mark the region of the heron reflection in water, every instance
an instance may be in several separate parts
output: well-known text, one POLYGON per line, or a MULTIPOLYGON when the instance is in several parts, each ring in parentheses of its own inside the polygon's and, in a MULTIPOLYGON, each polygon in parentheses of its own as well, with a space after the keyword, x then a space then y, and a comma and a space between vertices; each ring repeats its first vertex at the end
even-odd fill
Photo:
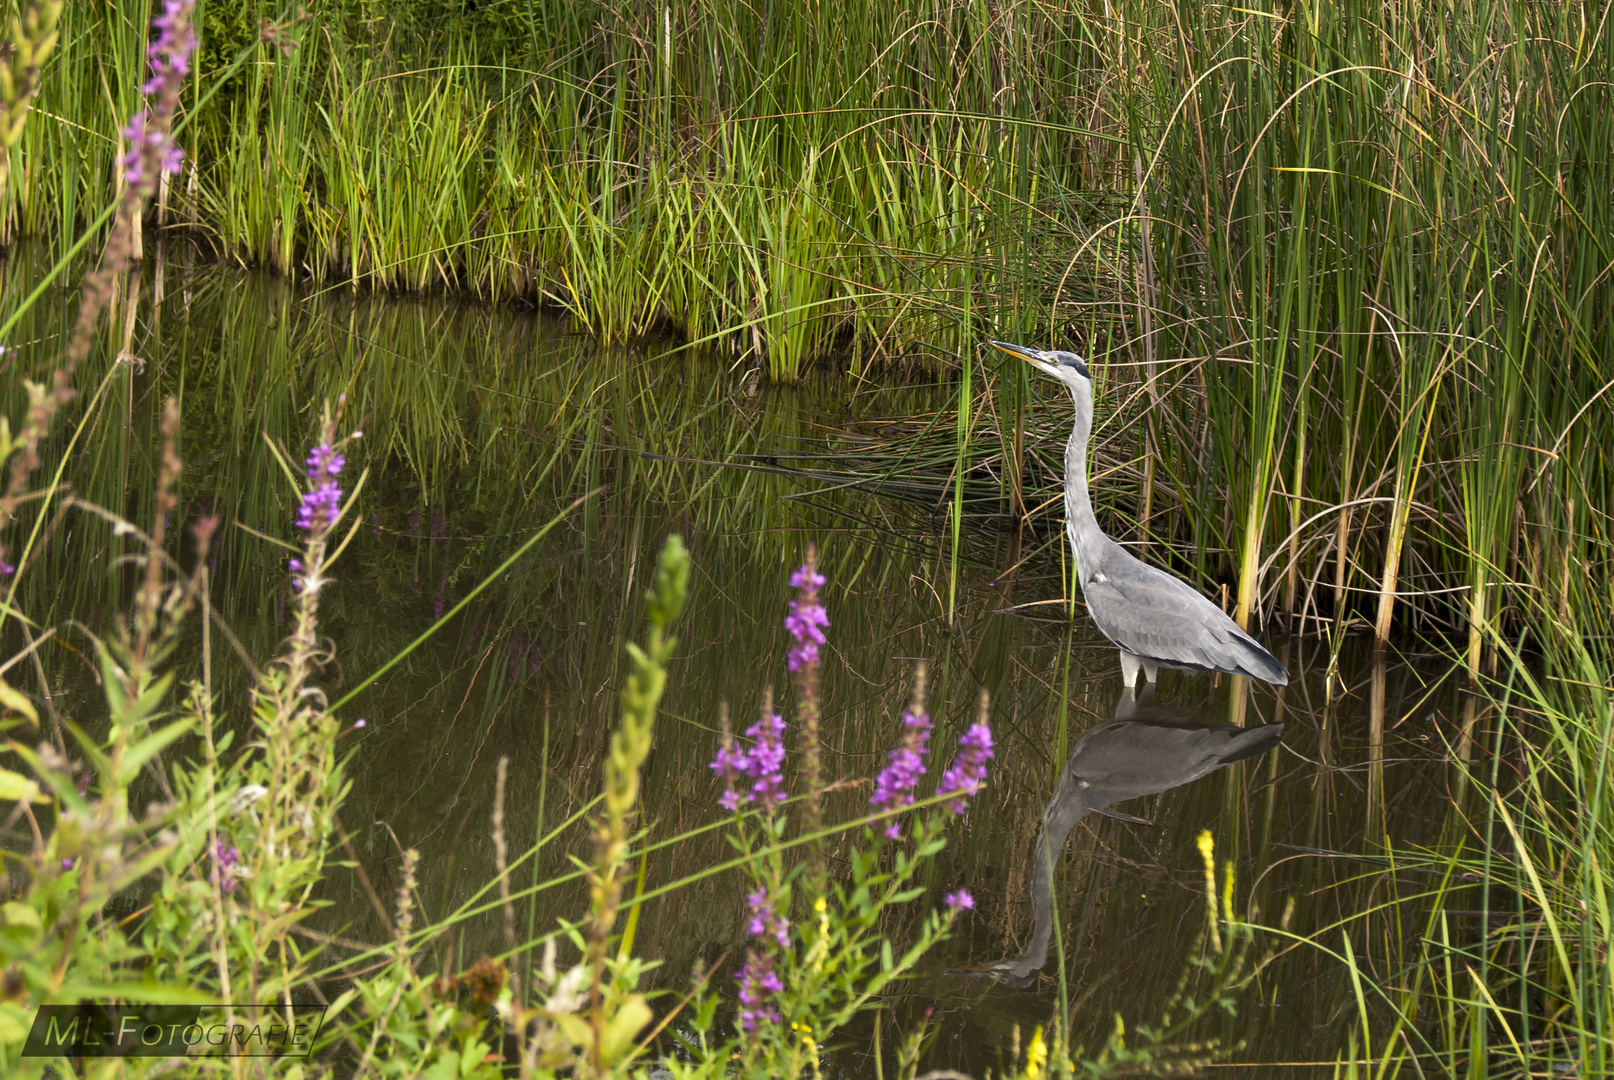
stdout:
POLYGON ((1052 870, 1070 832, 1081 818, 1092 811, 1146 825, 1138 818, 1107 812, 1113 804, 1175 788, 1205 776, 1226 765, 1260 755, 1281 743, 1282 723, 1250 728, 1183 720, 1185 714, 1158 706, 1149 685, 1139 699, 1125 692, 1114 718, 1089 729, 1076 744, 1045 813, 1034 851, 1032 894, 1034 925, 1031 941, 1020 956, 992 963, 967 973, 990 976, 1016 988, 1029 985, 1046 961, 1053 925, 1052 870))

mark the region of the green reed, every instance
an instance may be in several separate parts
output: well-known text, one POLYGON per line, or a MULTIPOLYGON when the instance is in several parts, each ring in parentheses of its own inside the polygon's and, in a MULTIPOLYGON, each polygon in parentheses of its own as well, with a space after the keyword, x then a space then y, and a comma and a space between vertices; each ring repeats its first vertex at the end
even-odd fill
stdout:
POLYGON ((1538 673, 1524 664, 1513 641, 1492 638, 1511 671, 1480 691, 1480 706, 1494 717, 1489 729, 1468 727, 1481 744, 1453 746, 1458 782, 1443 839, 1434 850, 1392 849, 1394 860, 1425 883, 1423 889, 1392 889, 1383 912, 1360 912, 1345 919, 1346 966, 1358 991, 1359 1039, 1340 1060, 1339 1075, 1477 1077, 1507 1073, 1606 1076, 1614 1066, 1609 1054, 1614 991, 1608 943, 1613 935, 1609 840, 1610 691, 1591 642, 1559 622, 1544 643, 1545 661, 1538 673), (1394 908, 1410 922, 1403 931, 1349 953, 1351 938, 1362 940, 1363 923, 1394 908))
MULTIPOLYGON (((534 5, 527 50, 439 26, 435 36, 371 10, 332 5, 292 29, 300 47, 267 51, 193 120, 194 173, 171 200, 227 256, 289 273, 349 279, 387 289, 455 288, 562 304, 607 343, 670 327, 695 341, 719 336, 787 382, 842 343, 856 341, 861 355, 901 356, 921 342, 955 356, 968 340, 969 297, 984 284, 978 254, 1008 205, 996 189, 1003 73, 976 41, 997 33, 976 8, 868 5, 823 14, 698 9, 647 20, 627 6, 597 20, 580 20, 568 5, 534 5)), ((84 133, 112 148, 127 102, 79 100, 138 57, 144 4, 72 28, 39 103, 52 122, 35 126, 18 152, 31 194, 4 211, 23 231, 70 230, 107 197, 110 153, 85 170, 75 165, 84 133)), ((1044 48, 1015 49, 1016 113, 1068 98, 1086 71, 1055 48, 1081 20, 1077 12, 1025 29, 1044 48)), ((1058 141, 1031 128, 1016 136, 1018 175, 1068 173, 1058 141)))

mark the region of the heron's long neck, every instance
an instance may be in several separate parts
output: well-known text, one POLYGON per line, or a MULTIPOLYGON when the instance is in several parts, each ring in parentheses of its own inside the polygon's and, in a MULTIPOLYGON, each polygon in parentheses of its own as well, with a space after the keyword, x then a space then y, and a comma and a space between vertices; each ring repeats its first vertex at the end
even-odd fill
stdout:
POLYGON ((1093 565, 1098 554, 1097 547, 1101 537, 1089 497, 1087 482, 1086 453, 1091 430, 1093 409, 1092 395, 1090 386, 1078 386, 1072 389, 1076 409, 1074 427, 1066 448, 1065 459, 1066 494, 1065 503, 1067 535, 1075 553, 1078 568, 1084 572, 1093 565))
POLYGON ((1045 964, 1053 931, 1053 872, 1070 831, 1089 809, 1081 797, 1077 779, 1068 769, 1045 812, 1044 821, 1033 850, 1034 865, 1031 896, 1034 918, 1032 937, 1023 953, 1014 962, 1014 973, 1022 979, 1041 969, 1045 964))

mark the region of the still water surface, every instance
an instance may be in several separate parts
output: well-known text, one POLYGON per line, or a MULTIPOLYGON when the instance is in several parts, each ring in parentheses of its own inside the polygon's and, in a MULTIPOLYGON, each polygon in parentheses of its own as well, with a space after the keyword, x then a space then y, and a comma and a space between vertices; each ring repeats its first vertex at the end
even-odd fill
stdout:
MULTIPOLYGON (((1352 930, 1354 950, 1368 968, 1417 923, 1419 881, 1360 858, 1396 844, 1431 844, 1449 827, 1464 728, 1475 716, 1439 662, 1402 659, 1374 669, 1359 642, 1262 634, 1293 672, 1286 690, 1165 673, 1159 703, 1191 723, 1284 724, 1283 745, 1178 788, 1116 806, 1147 825, 1089 814, 1076 823, 1052 870, 1059 950, 1024 989, 949 973, 1018 955, 1031 939, 1033 847, 1045 806, 1082 734, 1115 714, 1121 691, 1116 653, 1063 601, 1057 520, 1016 536, 983 515, 965 526, 955 580, 945 507, 836 481, 889 433, 947 409, 952 387, 858 383, 827 375, 795 389, 764 386, 725 359, 654 348, 605 352, 547 316, 461 304, 309 292, 248 273, 171 263, 157 304, 151 269, 123 343, 144 364, 104 365, 106 405, 70 474, 78 493, 141 521, 149 496, 155 412, 174 393, 185 407, 183 513, 215 512, 272 535, 290 535, 296 498, 265 452, 263 431, 298 449, 309 441, 318 404, 343 392, 366 436, 349 461, 370 470, 359 531, 325 596, 323 627, 337 649, 327 682, 335 694, 364 678, 456 604, 501 559, 580 495, 595 493, 516 568, 347 708, 367 725, 353 736, 352 791, 341 815, 371 885, 383 898, 400 883, 397 841, 422 851, 420 899, 430 919, 445 916, 495 877, 489 821, 497 760, 512 761, 506 820, 517 850, 573 813, 599 789, 600 755, 614 722, 624 642, 642 635, 642 591, 665 534, 679 531, 694 556, 693 590, 643 786, 644 823, 663 837, 718 820, 717 788, 708 771, 720 701, 746 724, 771 682, 788 704, 783 625, 790 571, 816 542, 832 624, 825 673, 826 773, 837 782, 873 777, 896 736, 916 662, 928 664, 937 747, 951 745, 988 689, 999 748, 989 783, 927 883, 935 893, 967 887, 978 901, 956 938, 826 1055, 833 1075, 875 1076, 875 1033, 891 1074, 900 1038, 933 1010, 921 1063, 981 1073, 1006 1065, 1014 1040, 1059 1011, 1061 964, 1074 1040, 1095 1050, 1117 1027, 1158 1022, 1198 941, 1205 903, 1197 835, 1207 828, 1237 873, 1239 904, 1270 925, 1293 903, 1289 928, 1338 949, 1340 917, 1385 905, 1352 930)), ((1219 1041, 1231 1063, 1331 1062, 1355 1019, 1348 981, 1319 951, 1275 935, 1259 948, 1280 953, 1229 1014, 1214 1013, 1193 1038, 1219 1041)), ((710 878, 645 907, 634 949, 666 961, 654 977, 667 989, 742 945, 742 879, 710 878)), ((110 572, 120 542, 84 520, 29 579, 28 609, 57 622, 74 613, 98 631, 128 605, 128 579, 110 572)), ((228 530, 213 551, 217 602, 249 656, 266 657, 286 630, 287 574, 278 551, 241 530, 228 530)), ((346 939, 374 943, 387 937, 357 874, 334 872, 321 927, 346 939)), ((717 831, 649 858, 646 886, 681 878, 730 854, 717 831)), ((496 913, 441 942, 441 962, 455 967, 506 949, 496 913)), ((18 363, 42 365, 72 306, 65 301, 31 314, 18 363)), ((543 891, 521 918, 541 932, 586 907, 580 886, 543 891)), ((547 847, 529 872, 536 881, 565 871, 589 843, 575 827, 547 847)), ((214 662, 224 714, 245 702, 247 669, 223 656, 214 662)), ((82 656, 57 655, 61 695, 88 694, 82 656)), ((870 788, 850 783, 828 801, 829 816, 858 814, 870 788)), ((3 268, 10 287, 38 268, 19 255, 3 268)))

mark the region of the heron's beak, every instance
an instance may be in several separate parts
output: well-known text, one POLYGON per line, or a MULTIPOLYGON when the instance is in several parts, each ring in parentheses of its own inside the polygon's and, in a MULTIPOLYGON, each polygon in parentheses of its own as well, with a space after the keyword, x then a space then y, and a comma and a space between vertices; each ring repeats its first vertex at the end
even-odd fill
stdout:
POLYGON ((989 344, 1001 351, 1027 361, 1044 373, 1058 378, 1055 366, 1043 360, 1039 351, 1018 345, 989 339, 989 344))

